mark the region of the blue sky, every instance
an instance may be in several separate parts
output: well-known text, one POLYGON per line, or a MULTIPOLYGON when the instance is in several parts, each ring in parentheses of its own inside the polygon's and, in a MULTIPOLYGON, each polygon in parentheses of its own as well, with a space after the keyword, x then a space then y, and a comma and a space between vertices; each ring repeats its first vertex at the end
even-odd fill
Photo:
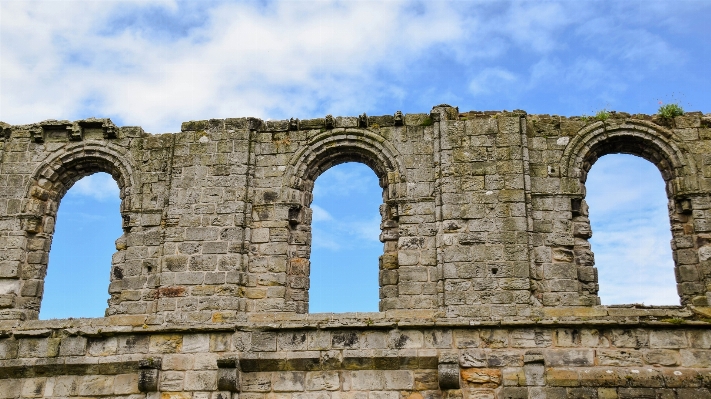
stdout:
MULTIPOLYGON (((604 108, 635 113, 655 113, 659 102, 679 101, 685 109, 711 112, 709 66, 711 59, 709 16, 711 1, 422 2, 308 1, 261 2, 1 1, 0 6, 0 120, 13 124, 30 123, 45 119, 78 119, 92 116, 109 117, 119 125, 140 125, 150 133, 175 132, 187 120, 248 116, 272 119, 321 117, 326 114, 344 115, 428 112, 435 104, 448 103, 466 110, 522 109, 532 113, 571 115, 592 114, 604 108)), ((606 199, 627 198, 634 189, 626 185, 606 199)), ((614 219, 609 223, 593 227, 597 238, 614 219)), ((596 250, 602 277, 604 255, 596 250)), ((639 225, 645 236, 655 235, 639 225)), ((337 216, 325 203, 323 209, 337 216)), ((611 171, 598 164, 595 169, 611 171)))

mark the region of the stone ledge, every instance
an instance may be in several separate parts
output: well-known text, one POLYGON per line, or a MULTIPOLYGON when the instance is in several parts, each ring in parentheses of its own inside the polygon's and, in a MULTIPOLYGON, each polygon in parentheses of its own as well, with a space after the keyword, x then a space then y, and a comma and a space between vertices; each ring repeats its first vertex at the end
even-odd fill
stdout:
POLYGON ((501 320, 473 320, 462 318, 443 318, 433 311, 396 311, 365 313, 325 313, 304 315, 283 313, 266 313, 246 315, 243 320, 230 322, 196 323, 172 323, 162 322, 154 315, 134 315, 93 318, 18 321, 0 321, 0 337, 14 336, 31 338, 48 337, 62 329, 64 335, 103 336, 131 333, 143 334, 181 332, 260 331, 300 329, 393 329, 479 327, 487 328, 556 327, 577 326, 600 327, 622 326, 627 327, 688 328, 710 328, 711 324, 702 316, 711 312, 710 308, 658 307, 601 307, 539 308, 540 317, 512 318, 501 320))
POLYGON ((54 364, 39 364, 33 359, 23 359, 27 361, 15 360, 3 360, 0 369, 0 379, 24 378, 45 377, 72 375, 117 375, 138 372, 138 361, 129 361, 105 363, 80 363, 76 364, 68 363, 64 363, 60 357, 54 364))

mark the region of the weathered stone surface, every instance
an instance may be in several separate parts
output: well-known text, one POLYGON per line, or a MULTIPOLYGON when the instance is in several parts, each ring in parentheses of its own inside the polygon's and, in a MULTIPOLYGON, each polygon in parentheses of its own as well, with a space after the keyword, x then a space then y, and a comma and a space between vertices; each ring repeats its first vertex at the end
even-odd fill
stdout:
POLYGON ((186 122, 176 134, 150 135, 135 127, 116 127, 107 119, 44 122, 17 126, 2 125, 0 151, 0 397, 81 397, 241 399, 639 398, 709 398, 711 336, 708 323, 711 294, 711 171, 709 115, 690 113, 667 122, 657 117, 612 113, 607 121, 512 112, 461 112, 443 104, 428 113, 270 121, 248 118, 186 122), (654 163, 664 176, 670 200, 670 225, 680 307, 600 306, 585 184, 588 170, 600 156, 617 152, 636 154, 654 163), (384 188, 380 237, 384 244, 378 267, 381 313, 308 315, 313 182, 318 175, 332 165, 348 161, 364 162, 374 170, 384 188), (81 177, 97 172, 109 172, 119 183, 124 232, 107 267, 110 298, 105 318, 37 321, 58 206, 66 190, 81 177))

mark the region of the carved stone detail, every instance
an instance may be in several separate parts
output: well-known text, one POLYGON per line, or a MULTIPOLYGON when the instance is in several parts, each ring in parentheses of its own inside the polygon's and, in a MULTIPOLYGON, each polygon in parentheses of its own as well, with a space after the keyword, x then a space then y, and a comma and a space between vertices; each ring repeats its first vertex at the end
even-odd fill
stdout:
POLYGON ((440 389, 445 390, 456 389, 460 389, 460 374, 459 365, 456 363, 442 363, 438 365, 438 380, 440 389))

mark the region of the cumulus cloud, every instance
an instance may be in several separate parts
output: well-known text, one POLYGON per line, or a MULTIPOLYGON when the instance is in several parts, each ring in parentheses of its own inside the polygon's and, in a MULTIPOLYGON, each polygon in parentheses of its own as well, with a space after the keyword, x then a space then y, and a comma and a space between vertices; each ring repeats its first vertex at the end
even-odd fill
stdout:
POLYGON ((45 117, 81 116, 87 110, 109 114, 129 124, 141 124, 150 130, 159 132, 170 126, 176 127, 176 115, 182 119, 221 116, 251 115, 258 116, 310 115, 320 103, 326 102, 325 111, 337 113, 341 110, 367 107, 377 97, 394 93, 391 86, 380 87, 376 69, 403 70, 412 59, 432 45, 443 45, 461 36, 461 20, 453 8, 419 4, 416 10, 406 3, 327 2, 233 3, 211 3, 202 20, 184 29, 182 34, 164 35, 141 16, 150 13, 170 17, 176 8, 182 13, 187 4, 170 2, 158 4, 101 2, 3 3, 2 45, 3 49, 3 117, 15 123, 33 121, 45 117))
POLYGON ((381 192, 377 177, 367 166, 359 163, 347 163, 333 167, 322 174, 316 181, 314 187, 314 201, 311 207, 313 214, 312 232, 313 236, 312 245, 315 249, 323 248, 330 251, 349 250, 358 250, 360 255, 377 258, 382 250, 382 245, 379 240, 381 219, 379 213, 379 207, 382 201, 381 192))
POLYGON ((356 163, 351 163, 347 165, 330 169, 316 180, 314 188, 314 196, 323 198, 332 197, 348 197, 383 191, 379 185, 377 177, 373 171, 368 167, 362 164, 356 163))
POLYGON ((474 95, 483 94, 489 94, 499 90, 505 89, 504 90, 517 80, 516 75, 508 70, 497 68, 487 68, 475 76, 471 81, 469 85, 470 90, 474 95))
POLYGON ((115 180, 107 173, 98 173, 82 178, 73 185, 69 193, 81 197, 86 197, 100 201, 105 201, 114 199, 118 202, 119 198, 119 189, 115 180))
POLYGON ((640 303, 659 305, 679 304, 670 243, 671 236, 664 182, 656 166, 643 159, 629 155, 609 155, 603 157, 593 165, 586 183, 587 193, 586 200, 590 207, 590 216, 593 232, 591 242, 599 274, 600 296, 603 304, 640 303))
MULTIPOLYGON (((643 19, 664 21, 664 29, 674 29, 668 14, 690 13, 690 7, 644 7, 627 6, 619 12, 605 12, 606 18, 594 18, 615 3, 457 2, 359 2, 327 1, 301 2, 232 2, 52 1, 18 2, 0 2, 0 48, 3 60, 0 69, 0 119, 12 123, 29 123, 48 118, 74 119, 92 116, 113 118, 121 125, 140 125, 150 132, 177 131, 181 121, 219 117, 254 116, 265 118, 318 117, 328 113, 353 115, 368 111, 389 113, 399 108, 407 112, 424 112, 439 101, 468 106, 482 97, 492 104, 506 105, 511 92, 533 92, 555 85, 600 81, 620 85, 627 79, 640 79, 661 64, 689 60, 688 48, 676 45, 666 36, 638 23, 643 19), (547 58, 557 68, 546 75, 529 67, 547 58), (568 59, 580 59, 570 66, 568 59)), ((541 98, 511 98, 517 108, 540 104, 541 98)))
POLYGON ((313 213, 312 214, 312 219, 313 223, 328 221, 332 220, 333 218, 326 210, 321 207, 317 205, 312 205, 311 208, 313 213))

